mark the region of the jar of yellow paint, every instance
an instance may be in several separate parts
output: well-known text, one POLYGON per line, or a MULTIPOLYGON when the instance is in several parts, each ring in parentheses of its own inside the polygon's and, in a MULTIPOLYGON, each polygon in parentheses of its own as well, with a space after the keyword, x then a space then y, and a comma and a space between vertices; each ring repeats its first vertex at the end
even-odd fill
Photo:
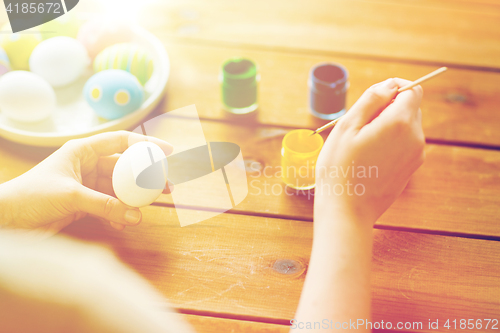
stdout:
POLYGON ((282 178, 286 185, 295 189, 305 190, 315 188, 315 170, 316 162, 324 142, 323 138, 318 134, 310 135, 314 131, 305 129, 301 129, 291 131, 284 136, 282 144, 281 157, 282 178))

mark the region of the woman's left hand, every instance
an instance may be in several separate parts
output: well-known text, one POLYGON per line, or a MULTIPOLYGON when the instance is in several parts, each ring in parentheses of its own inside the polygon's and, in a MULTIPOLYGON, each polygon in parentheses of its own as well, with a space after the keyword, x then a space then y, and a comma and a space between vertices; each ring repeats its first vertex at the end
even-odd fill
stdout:
MULTIPOLYGON (((137 225, 142 219, 141 211, 137 208, 129 207, 114 197, 111 178, 114 167, 119 157, 116 153, 121 153, 127 149, 130 143, 148 140, 159 145, 167 156, 172 153, 173 147, 168 143, 158 139, 124 131, 105 133, 82 139, 71 140, 35 167, 19 177, 0 185, 0 227, 15 229, 28 229, 50 234, 56 233, 74 221, 90 214, 110 222, 111 226, 120 231, 128 225, 137 225)), ((172 186, 169 182, 164 193, 170 193, 172 186)))

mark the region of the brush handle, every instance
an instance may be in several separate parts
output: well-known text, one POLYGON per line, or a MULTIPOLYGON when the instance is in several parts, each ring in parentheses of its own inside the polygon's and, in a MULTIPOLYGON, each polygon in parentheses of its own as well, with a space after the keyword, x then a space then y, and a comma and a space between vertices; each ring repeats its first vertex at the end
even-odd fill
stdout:
MULTIPOLYGON (((398 89, 398 93, 408 90, 420 84, 421 83, 426 81, 446 71, 448 67, 442 67, 420 78, 405 86, 398 89)), ((334 127, 341 118, 342 116, 338 118, 315 130, 311 135, 313 135, 321 132, 329 128, 334 127)))
POLYGON ((398 89, 398 93, 408 90, 442 73, 446 71, 448 67, 442 67, 420 78, 405 86, 398 89))
POLYGON ((342 117, 343 116, 341 116, 336 119, 317 129, 310 135, 313 135, 319 133, 331 127, 334 127, 342 117))

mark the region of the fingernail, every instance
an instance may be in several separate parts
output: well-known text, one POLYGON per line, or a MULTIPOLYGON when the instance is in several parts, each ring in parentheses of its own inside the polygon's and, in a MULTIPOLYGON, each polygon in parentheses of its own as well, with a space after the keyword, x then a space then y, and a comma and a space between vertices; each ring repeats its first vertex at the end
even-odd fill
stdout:
POLYGON ((140 222, 141 216, 141 212, 138 210, 128 210, 125 214, 124 219, 129 223, 136 224, 140 222))

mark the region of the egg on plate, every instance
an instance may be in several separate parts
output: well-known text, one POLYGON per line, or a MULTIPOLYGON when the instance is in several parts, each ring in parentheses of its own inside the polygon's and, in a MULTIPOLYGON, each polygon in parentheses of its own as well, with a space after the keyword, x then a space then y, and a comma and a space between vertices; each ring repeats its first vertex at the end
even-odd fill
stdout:
POLYGON ((84 87, 83 92, 85 99, 95 112, 101 117, 110 120, 117 119, 135 111, 141 106, 144 98, 144 92, 141 85, 135 76, 123 70, 115 69, 109 69, 95 74, 87 81, 84 87))
POLYGON ((51 85, 38 75, 27 71, 11 71, 0 77, 0 112, 5 113, 6 116, 13 120, 24 122, 37 122, 45 119, 51 115, 55 107, 56 101, 56 95, 51 85))
POLYGON ((93 68, 97 72, 108 69, 120 69, 128 71, 136 77, 143 86, 146 83, 152 75, 154 67, 152 58, 147 51, 140 45, 129 43, 122 43, 114 45, 108 47, 99 53, 94 60, 93 68))
MULTIPOLYGON (((31 33, 12 33, 0 34, 0 45, 6 53, 10 61, 10 67, 14 70, 29 70, 29 59, 33 50, 41 42, 41 35, 36 32, 31 33)), ((3 27, 1 31, 7 31, 3 27)))
POLYGON ((79 30, 77 38, 86 48, 90 57, 93 58, 100 52, 107 47, 114 44, 128 42, 132 39, 133 34, 128 23, 120 22, 100 20, 92 20, 83 24, 79 30))
POLYGON ((75 81, 83 74, 89 63, 89 59, 86 50, 83 45, 74 38, 63 36, 58 36, 43 41, 35 47, 29 60, 30 70, 44 78, 54 87, 58 87, 67 85, 75 81))

